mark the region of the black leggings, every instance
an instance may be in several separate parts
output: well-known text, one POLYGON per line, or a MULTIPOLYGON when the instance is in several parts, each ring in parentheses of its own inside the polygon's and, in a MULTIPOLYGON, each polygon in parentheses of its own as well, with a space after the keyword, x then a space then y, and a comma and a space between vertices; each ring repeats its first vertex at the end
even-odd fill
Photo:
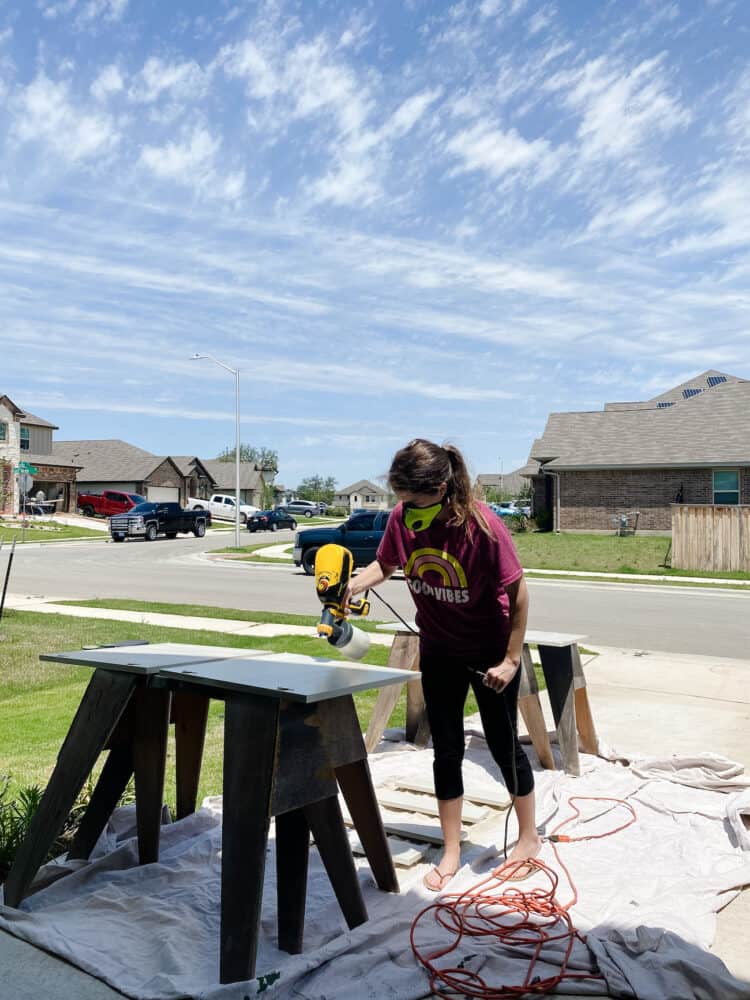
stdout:
POLYGON ((464 753, 464 707, 470 683, 476 697, 486 739, 492 755, 500 769, 509 792, 523 797, 534 789, 534 776, 527 757, 516 736, 517 703, 520 680, 520 669, 502 692, 498 693, 485 686, 482 677, 467 668, 483 670, 499 662, 499 658, 460 659, 426 651, 423 646, 420 656, 420 667, 427 714, 432 735, 434 754, 433 768, 436 798, 440 800, 451 800, 463 795, 462 764, 464 753))

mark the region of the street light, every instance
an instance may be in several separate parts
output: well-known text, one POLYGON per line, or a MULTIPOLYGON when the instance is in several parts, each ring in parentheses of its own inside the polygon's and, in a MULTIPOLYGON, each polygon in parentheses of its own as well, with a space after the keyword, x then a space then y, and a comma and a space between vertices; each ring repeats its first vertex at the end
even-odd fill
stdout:
POLYGON ((236 418, 235 476, 235 547, 240 548, 240 410, 239 369, 233 368, 211 355, 195 353, 191 356, 190 360, 210 360, 231 373, 235 376, 236 418))

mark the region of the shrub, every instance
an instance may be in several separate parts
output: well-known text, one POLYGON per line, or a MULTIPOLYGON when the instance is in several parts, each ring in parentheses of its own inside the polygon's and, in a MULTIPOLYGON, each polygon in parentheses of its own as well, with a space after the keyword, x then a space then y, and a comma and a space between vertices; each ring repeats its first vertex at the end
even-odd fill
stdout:
MULTIPOLYGON (((0 884, 4 881, 13 862, 17 851, 25 837, 32 819, 41 801, 43 790, 36 784, 19 789, 16 799, 9 798, 9 776, 0 776, 0 884)), ((48 861, 66 852, 69 848, 90 801, 94 787, 93 779, 89 778, 78 797, 59 835, 55 841, 45 861, 48 861)), ((134 788, 131 780, 117 805, 122 805, 135 801, 134 788)))
POLYGON ((41 799, 42 791, 37 785, 28 786, 20 789, 15 799, 9 798, 9 776, 0 776, 0 882, 4 881, 19 847, 26 835, 29 825, 41 799))

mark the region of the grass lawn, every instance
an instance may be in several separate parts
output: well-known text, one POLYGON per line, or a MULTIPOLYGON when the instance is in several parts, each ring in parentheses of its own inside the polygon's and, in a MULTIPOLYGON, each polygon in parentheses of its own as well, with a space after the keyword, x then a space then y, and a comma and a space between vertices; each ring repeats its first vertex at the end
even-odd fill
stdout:
MULTIPOLYGON (((189 630, 165 628, 133 623, 69 618, 62 616, 10 611, 3 616, 0 628, 0 774, 10 775, 12 789, 36 783, 46 785, 62 742, 91 675, 91 669, 39 662, 39 653, 78 649, 84 646, 116 642, 136 638, 156 642, 166 641, 266 649, 273 652, 292 652, 315 656, 339 656, 334 648, 313 637, 284 636, 275 638, 251 638, 189 630)), ((211 704, 198 800, 208 794, 222 794, 223 703, 216 701, 211 704)), ((353 696, 363 730, 367 727, 378 693, 374 690, 353 696)), ((170 740, 165 799, 173 808, 175 800, 174 775, 174 745, 170 740)), ((363 662, 384 665, 390 652, 387 646, 372 646, 363 662)), ((392 726, 404 726, 406 697, 404 693, 390 721, 392 726)), ((467 701, 466 715, 476 711, 475 701, 471 693, 467 701)), ((201 609, 214 615, 220 609, 201 609)), ((242 612, 232 611, 231 617, 239 617, 242 612)))
POLYGON ((30 521, 24 530, 18 523, 11 525, 0 521, 0 540, 7 544, 16 539, 18 544, 25 542, 45 542, 68 539, 89 538, 97 538, 104 539, 108 537, 107 533, 98 530, 60 524, 50 521, 40 522, 30 521))
POLYGON ((678 577, 693 576, 738 579, 750 579, 750 574, 738 572, 714 573, 672 569, 664 565, 670 543, 669 537, 657 536, 624 536, 610 535, 521 532, 512 536, 523 565, 531 569, 551 569, 600 572, 653 574, 678 577))

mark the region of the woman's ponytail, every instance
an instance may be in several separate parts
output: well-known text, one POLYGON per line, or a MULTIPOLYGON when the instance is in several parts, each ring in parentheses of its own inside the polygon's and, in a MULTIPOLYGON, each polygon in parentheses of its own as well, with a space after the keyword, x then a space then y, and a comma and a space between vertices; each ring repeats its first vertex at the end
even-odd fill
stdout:
POLYGON ((442 447, 447 454, 451 470, 451 480, 448 487, 448 492, 453 512, 453 519, 454 523, 465 526, 468 534, 471 530, 471 524, 472 520, 476 522, 481 530, 487 534, 491 533, 482 511, 478 508, 467 466, 461 452, 453 445, 447 444, 442 447))

